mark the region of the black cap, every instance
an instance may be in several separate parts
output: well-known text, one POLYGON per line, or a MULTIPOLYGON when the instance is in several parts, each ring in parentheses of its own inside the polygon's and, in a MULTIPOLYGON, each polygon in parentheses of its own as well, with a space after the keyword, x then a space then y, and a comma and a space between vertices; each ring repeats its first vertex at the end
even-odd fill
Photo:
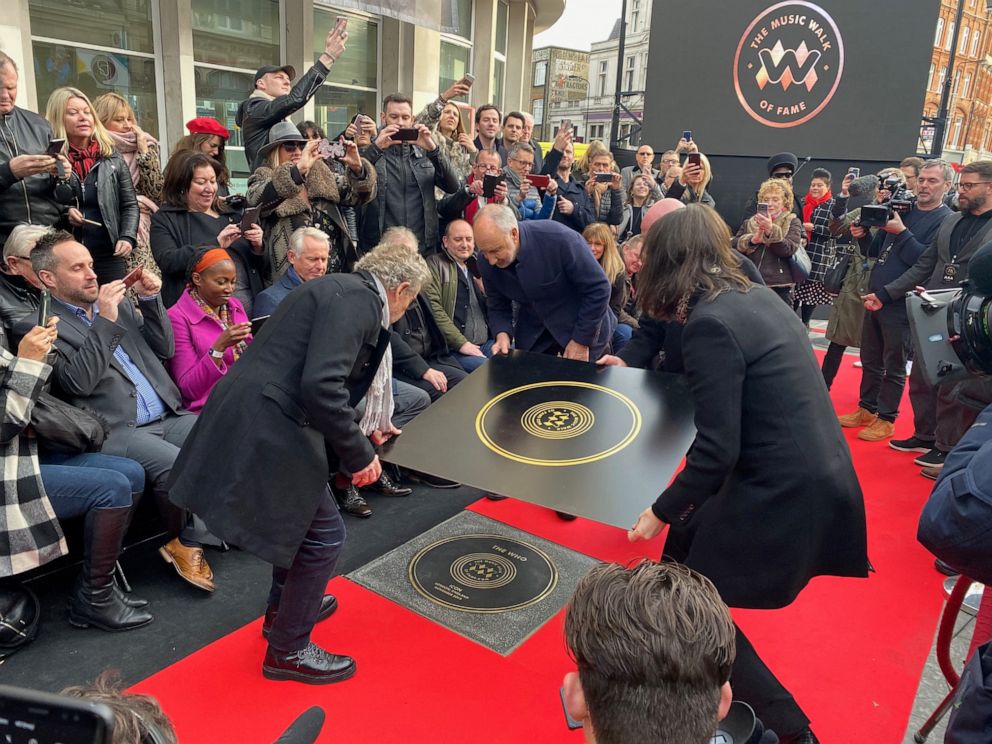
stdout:
POLYGON ((289 77, 291 81, 296 77, 295 69, 292 65, 277 66, 271 65, 269 66, 263 66, 256 71, 254 78, 254 82, 256 82, 264 75, 280 71, 285 72, 289 77))
POLYGON ((798 167, 798 157, 792 153, 784 152, 771 156, 767 162, 767 169, 770 176, 777 169, 784 166, 788 166, 794 174, 798 167))

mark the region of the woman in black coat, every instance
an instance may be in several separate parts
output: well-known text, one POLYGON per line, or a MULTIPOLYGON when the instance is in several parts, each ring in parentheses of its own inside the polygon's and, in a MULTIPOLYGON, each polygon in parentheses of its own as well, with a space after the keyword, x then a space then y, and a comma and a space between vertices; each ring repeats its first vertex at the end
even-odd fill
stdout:
POLYGON ((199 250, 206 247, 225 248, 235 261, 237 276, 235 295, 251 318, 254 297, 267 286, 268 262, 264 249, 262 229, 256 223, 242 233, 240 226, 242 212, 231 209, 218 199, 217 174, 222 167, 207 155, 198 152, 182 151, 172 156, 165 170, 161 207, 152 217, 150 235, 152 253, 162 273, 162 299, 167 308, 178 302, 185 288, 188 264, 199 250))
POLYGON ((103 284, 124 277, 127 272, 125 258, 136 247, 139 218, 138 202, 127 163, 116 150, 113 141, 100 121, 85 94, 75 88, 63 87, 52 92, 47 104, 46 117, 51 125, 55 138, 66 139, 62 152, 68 160, 69 168, 68 176, 75 204, 67 209, 67 217, 76 238, 90 251, 99 283, 103 284))
MULTIPOLYGON (((868 568, 863 496, 848 452, 802 322, 770 289, 751 285, 730 252, 730 233, 715 211, 702 205, 690 205, 656 222, 645 239, 643 267, 639 275, 639 305, 647 316, 684 324, 681 342, 684 367, 694 399, 697 434, 683 470, 654 503, 641 514, 628 536, 633 541, 653 538, 671 524, 664 554, 703 573, 714 582, 725 602, 732 607, 772 609, 789 605, 814 575, 866 577, 868 568)), ((735 695, 751 704, 763 721, 787 742, 815 742, 806 716, 738 631, 738 655, 732 679, 735 695)))

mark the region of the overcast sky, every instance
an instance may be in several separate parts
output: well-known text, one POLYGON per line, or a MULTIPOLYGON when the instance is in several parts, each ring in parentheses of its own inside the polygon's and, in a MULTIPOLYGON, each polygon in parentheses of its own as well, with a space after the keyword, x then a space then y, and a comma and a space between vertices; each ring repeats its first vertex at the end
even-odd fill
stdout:
POLYGON ((593 42, 606 40, 615 22, 620 16, 621 0, 567 0, 565 11, 558 21, 550 28, 534 37, 533 48, 548 46, 558 46, 585 51, 589 51, 593 42))

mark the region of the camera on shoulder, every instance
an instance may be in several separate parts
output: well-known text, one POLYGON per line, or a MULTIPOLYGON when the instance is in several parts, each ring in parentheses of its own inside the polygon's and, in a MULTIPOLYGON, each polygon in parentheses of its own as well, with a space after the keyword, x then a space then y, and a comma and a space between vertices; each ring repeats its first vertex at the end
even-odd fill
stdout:
POLYGON ((904 216, 915 206, 917 198, 915 193, 908 189, 904 182, 897 176, 891 176, 879 185, 879 190, 887 190, 891 196, 885 201, 879 204, 862 206, 858 223, 861 227, 883 227, 897 213, 904 216))

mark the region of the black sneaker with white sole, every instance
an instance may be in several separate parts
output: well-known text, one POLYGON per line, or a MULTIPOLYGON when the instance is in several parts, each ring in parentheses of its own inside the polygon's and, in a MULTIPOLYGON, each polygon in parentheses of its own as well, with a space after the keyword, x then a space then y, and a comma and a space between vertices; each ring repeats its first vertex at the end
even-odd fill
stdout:
POLYGON ((922 467, 939 469, 943 468, 947 453, 936 448, 933 448, 926 453, 914 459, 914 463, 922 467))
POLYGON ((928 453, 933 447, 933 443, 924 441, 914 436, 907 439, 899 440, 889 440, 889 446, 893 449, 904 452, 911 452, 928 453))

